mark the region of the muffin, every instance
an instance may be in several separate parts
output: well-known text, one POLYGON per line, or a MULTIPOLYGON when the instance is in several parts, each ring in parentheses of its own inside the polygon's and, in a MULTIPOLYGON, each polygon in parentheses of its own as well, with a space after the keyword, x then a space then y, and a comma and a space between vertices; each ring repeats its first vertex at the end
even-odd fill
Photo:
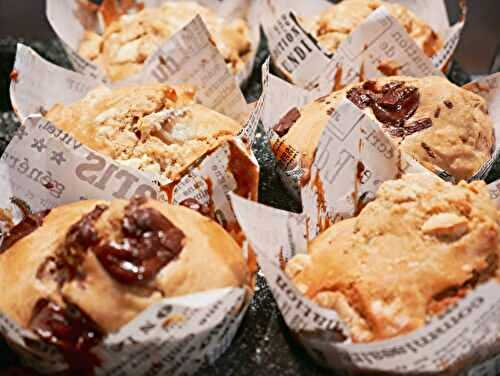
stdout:
POLYGON ((403 152, 407 153, 429 170, 436 172, 444 172, 458 180, 470 178, 491 158, 494 145, 494 129, 492 121, 488 114, 487 105, 483 98, 465 89, 458 87, 441 77, 433 77, 417 78, 393 76, 379 78, 350 86, 340 91, 332 92, 299 109, 293 108, 273 127, 281 138, 282 143, 289 145, 299 152, 306 166, 312 163, 314 152, 318 144, 321 134, 337 105, 347 98, 372 119, 390 136, 403 152))
POLYGON ((226 287, 247 287, 251 285, 250 276, 240 247, 218 224, 188 208, 168 205, 144 198, 136 198, 129 201, 83 201, 59 207, 27 218, 11 230, 0 255, 0 284, 4 291, 0 300, 0 311, 21 326, 34 332, 42 340, 57 347, 75 372, 95 365, 96 361, 91 350, 109 334, 116 332, 152 304, 166 298, 186 295, 226 287))
POLYGON ((407 32, 427 56, 431 57, 443 47, 443 40, 432 28, 405 7, 401 5, 378 0, 343 0, 341 3, 330 6, 315 18, 302 18, 301 21, 306 30, 315 36, 321 46, 332 53, 336 51, 339 46, 359 24, 360 24, 374 11, 383 5, 393 17, 398 20, 407 32))
POLYGON ((395 337, 422 327, 430 319, 464 296, 478 284, 496 276, 498 260, 500 234, 499 215, 484 183, 478 181, 468 184, 464 182, 454 185, 429 174, 409 174, 398 180, 385 182, 381 186, 374 201, 368 204, 356 218, 349 219, 334 225, 308 244, 308 255, 298 255, 291 259, 286 267, 286 271, 300 291, 321 306, 335 310, 350 328, 352 340, 356 342, 367 342, 395 337))
POLYGON ((112 81, 122 80, 140 72, 145 61, 168 39, 196 16, 200 15, 224 58, 230 71, 235 74, 241 70, 249 58, 252 47, 247 23, 243 19, 227 20, 220 17, 211 10, 194 2, 165 2, 162 6, 155 8, 146 8, 134 14, 125 14, 105 26, 103 34, 99 35, 91 31, 86 31, 78 49, 80 55, 101 67, 108 78, 112 81))
POLYGON ((188 167, 208 152, 218 147, 221 143, 230 139, 239 131, 241 125, 232 119, 196 103, 194 99, 195 92, 192 88, 180 86, 174 87, 164 84, 153 84, 112 89, 100 87, 88 93, 82 100, 68 105, 56 104, 44 115, 47 119, 76 138, 81 143, 108 156, 124 165, 157 175, 165 179, 175 179, 188 167))

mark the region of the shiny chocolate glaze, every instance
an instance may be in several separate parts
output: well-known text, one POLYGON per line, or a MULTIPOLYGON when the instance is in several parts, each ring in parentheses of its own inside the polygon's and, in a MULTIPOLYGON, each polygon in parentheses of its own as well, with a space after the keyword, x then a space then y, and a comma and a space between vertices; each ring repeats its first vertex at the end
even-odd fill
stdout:
POLYGON ((151 280, 162 268, 179 255, 183 248, 184 233, 158 211, 152 208, 140 207, 145 201, 141 198, 131 200, 130 204, 125 208, 125 213, 121 227, 123 239, 119 241, 106 241, 101 243, 93 249, 103 267, 119 282, 130 284, 143 284, 151 280))
POLYGON ((21 239, 27 236, 33 232, 43 224, 43 220, 50 212, 50 210, 45 210, 40 212, 26 215, 21 222, 16 225, 7 232, 2 243, 0 247, 0 253, 4 252, 9 248, 16 242, 21 239))
POLYGON ((402 82, 393 81, 386 84, 379 89, 374 81, 367 81, 360 87, 351 88, 347 93, 347 98, 359 108, 364 109, 368 107, 372 109, 374 115, 383 125, 393 137, 404 137, 432 126, 432 120, 428 118, 418 120, 409 124, 405 124, 415 113, 420 103, 420 94, 417 87, 411 86, 407 86, 402 82))
POLYGON ((296 121, 300 118, 301 114, 298 109, 294 107, 285 114, 273 128, 276 133, 281 137, 282 137, 287 134, 290 128, 294 125, 296 121))
POLYGON ((92 354, 90 350, 102 340, 104 333, 93 320, 76 306, 67 302, 63 308, 49 299, 40 299, 35 305, 29 325, 32 330, 45 342, 55 345, 59 348, 68 364, 71 374, 85 375, 89 375, 93 374, 94 367, 99 365, 100 361, 95 354, 92 354))

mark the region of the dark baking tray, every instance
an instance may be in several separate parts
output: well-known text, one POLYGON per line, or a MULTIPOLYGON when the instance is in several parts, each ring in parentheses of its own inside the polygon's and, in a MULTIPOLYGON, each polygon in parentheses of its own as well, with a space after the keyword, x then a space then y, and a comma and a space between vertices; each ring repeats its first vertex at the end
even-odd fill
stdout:
MULTIPOLYGON (((217 360, 215 364, 199 371, 197 375, 212 376, 223 376, 278 375, 282 376, 309 375, 332 375, 331 371, 322 370, 313 363, 289 334, 275 303, 271 293, 262 276, 258 275, 255 296, 241 327, 228 351, 217 360)), ((44 41, 6 39, 0 40, 0 156, 19 123, 11 109, 8 96, 9 72, 11 71, 17 42, 22 42, 30 46, 47 59, 62 66, 69 66, 60 44, 54 39, 44 41)), ((266 142, 262 137, 257 139, 254 150, 261 167, 261 180, 259 189, 260 201, 265 204, 292 211, 299 211, 300 207, 286 192, 275 171, 275 160, 266 142)), ((19 369, 16 356, 0 339, 0 375, 9 374, 34 374, 30 371, 19 369)), ((264 40, 259 51, 257 64, 249 83, 244 91, 248 100, 252 101, 258 98, 261 89, 259 64, 268 56, 264 40)), ((469 81, 469 76, 454 62, 448 77, 459 86, 469 81)), ((494 172, 490 175, 488 181, 500 177, 498 163, 494 172)))

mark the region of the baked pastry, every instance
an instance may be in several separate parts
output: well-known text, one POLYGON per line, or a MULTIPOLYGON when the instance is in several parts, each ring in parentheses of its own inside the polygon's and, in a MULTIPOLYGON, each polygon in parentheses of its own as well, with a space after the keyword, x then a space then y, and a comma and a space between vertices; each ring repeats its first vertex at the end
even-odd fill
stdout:
POLYGON ((448 306, 462 297, 479 283, 495 276, 498 264, 500 233, 500 217, 483 182, 476 181, 469 184, 463 182, 453 185, 429 174, 409 174, 399 180, 389 181, 382 184, 374 201, 368 204, 357 217, 340 222, 321 234, 309 244, 308 255, 299 255, 290 260, 286 267, 286 271, 300 291, 323 307, 335 309, 351 330, 352 341, 366 342, 394 337, 422 327, 430 317, 440 313, 448 306))
POLYGON ((250 41, 248 25, 243 19, 236 19, 231 21, 223 19, 210 9, 193 2, 166 2, 158 8, 146 8, 134 14, 123 15, 105 27, 104 33, 100 35, 90 31, 86 31, 80 43, 78 51, 80 55, 101 67, 109 79, 116 81, 124 79, 140 72, 145 61, 169 38, 197 15, 201 16, 214 40, 217 47, 225 59, 230 71, 234 74, 240 71, 249 58, 251 50, 255 48, 250 41))
POLYGON ((392 16, 398 20, 407 32, 427 56, 431 57, 443 47, 443 40, 431 27, 402 5, 378 0, 344 0, 337 4, 333 5, 329 7, 316 17, 312 18, 301 18, 301 22, 306 30, 316 37, 321 46, 332 53, 336 51, 339 46, 357 26, 363 22, 369 15, 379 7, 384 6, 392 16))
POLYGON ((167 179, 175 179, 189 166, 206 153, 212 150, 235 135, 242 125, 231 119, 194 102, 195 91, 191 88, 180 86, 174 87, 164 84, 153 84, 112 89, 100 87, 88 93, 82 100, 68 105, 56 104, 45 114, 46 118, 63 130, 74 136, 81 143, 116 160, 122 164, 159 175, 167 179))
POLYGON ((31 329, 43 340, 59 347, 68 362, 79 362, 71 367, 93 366, 90 350, 108 334, 115 332, 152 304, 164 298, 179 296, 226 287, 251 287, 250 276, 240 247, 217 223, 186 207, 169 205, 145 198, 136 198, 129 201, 83 201, 59 207, 35 216, 29 216, 11 230, 10 236, 16 236, 15 240, 2 249, 0 256, 0 284, 4 291, 0 300, 0 311, 24 328, 31 329))
POLYGON ((291 146, 300 153, 305 165, 310 165, 322 132, 337 105, 346 98, 351 101, 379 124, 382 129, 397 143, 402 151, 407 153, 431 171, 438 172, 443 171, 457 179, 467 179, 475 173, 491 158, 494 144, 494 130, 492 121, 488 114, 487 105, 483 98, 469 91, 454 85, 444 78, 436 77, 415 78, 393 76, 395 77, 383 77, 353 85, 320 98, 300 109, 293 108, 275 127, 283 143, 291 146))

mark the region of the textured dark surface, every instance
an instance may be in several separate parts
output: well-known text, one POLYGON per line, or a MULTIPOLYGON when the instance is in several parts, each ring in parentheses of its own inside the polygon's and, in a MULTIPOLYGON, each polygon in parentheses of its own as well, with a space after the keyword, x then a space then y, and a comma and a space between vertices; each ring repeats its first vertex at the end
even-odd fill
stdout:
MULTIPOLYGON (((295 343, 288 333, 269 290, 263 278, 258 276, 255 296, 242 325, 230 349, 210 367, 200 371, 198 375, 223 376, 278 375, 282 376, 309 375, 329 375, 333 373, 320 369, 311 362, 300 347, 295 343)), ((262 203, 297 212, 300 208, 285 191, 275 171, 275 160, 267 144, 262 138, 258 138, 254 150, 261 166, 260 198, 262 203)), ((16 40, 10 38, 0 41, 0 153, 3 151, 12 133, 18 125, 15 115, 11 112, 8 97, 8 75, 12 67, 15 52, 16 40)), ((46 58, 60 65, 67 65, 67 61, 58 42, 52 40, 43 42, 23 41, 35 49, 46 58)), ((256 68, 245 91, 246 99, 255 100, 260 92, 260 68, 256 68)), ((16 358, 3 342, 0 342, 0 374, 4 374, 5 367, 16 365, 16 358)), ((469 78, 455 63, 450 73, 450 79, 459 85, 467 82, 469 78)), ((264 47, 259 53, 258 64, 263 61, 267 53, 264 47)))

